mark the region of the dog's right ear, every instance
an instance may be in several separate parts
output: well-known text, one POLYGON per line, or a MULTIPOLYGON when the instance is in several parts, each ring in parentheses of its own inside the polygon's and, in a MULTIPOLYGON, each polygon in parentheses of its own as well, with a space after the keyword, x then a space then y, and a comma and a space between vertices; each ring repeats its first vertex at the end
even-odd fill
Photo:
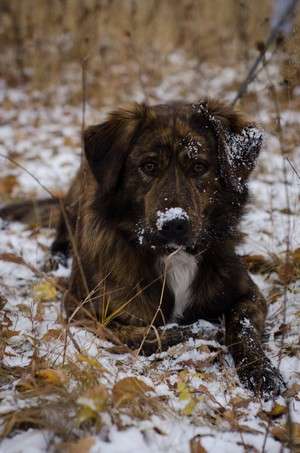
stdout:
POLYGON ((102 195, 108 194, 117 184, 121 170, 125 162, 129 152, 136 139, 141 132, 146 120, 149 116, 149 109, 144 105, 135 105, 132 109, 126 110, 121 109, 111 113, 107 121, 101 124, 89 127, 84 133, 83 137, 85 154, 91 170, 99 185, 102 195))
POLYGON ((194 112, 192 117, 195 121, 211 129, 214 133, 217 144, 217 155, 220 174, 225 184, 230 186, 232 190, 239 193, 243 193, 247 188, 247 183, 250 173, 254 169, 262 144, 263 137, 261 131, 256 127, 254 123, 249 121, 231 107, 219 102, 208 99, 192 106, 194 112))

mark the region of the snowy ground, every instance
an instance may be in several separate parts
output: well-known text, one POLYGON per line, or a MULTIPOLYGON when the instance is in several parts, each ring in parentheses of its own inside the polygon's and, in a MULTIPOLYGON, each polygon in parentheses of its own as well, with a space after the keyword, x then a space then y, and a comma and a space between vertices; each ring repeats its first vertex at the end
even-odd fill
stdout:
MULTIPOLYGON (((0 371, 0 408, 2 437, 0 453, 59 451, 105 453, 205 452, 282 451, 291 437, 300 449, 300 232, 299 209, 300 179, 287 161, 282 158, 278 135, 275 131, 275 107, 269 96, 267 75, 263 72, 244 106, 265 129, 265 145, 251 183, 254 197, 243 225, 247 238, 240 252, 248 255, 248 262, 254 278, 269 301, 267 354, 280 369, 289 389, 278 400, 266 402, 256 399, 240 385, 231 358, 222 344, 222 329, 201 321, 194 327, 203 333, 198 338, 173 347, 166 352, 146 358, 112 348, 112 344, 91 332, 73 327, 67 336, 62 317, 62 290, 68 271, 61 267, 51 274, 43 274, 41 266, 54 231, 0 220, 0 295, 1 317, 0 356, 3 365, 0 371), (287 244, 289 249, 287 266, 285 262, 287 244), (285 181, 284 164, 288 175, 285 181)), ((12 199, 45 196, 45 191, 27 172, 1 156, 7 156, 23 166, 53 193, 61 194, 78 167, 80 151, 81 106, 67 103, 67 86, 56 89, 55 102, 47 102, 47 93, 33 92, 26 88, 9 88, 0 80, 1 93, 0 112, 0 191, 3 203, 12 199)), ((242 75, 242 69, 202 67, 200 74, 194 61, 184 61, 182 54, 173 54, 169 61, 169 74, 160 85, 149 87, 148 97, 152 103, 178 98, 194 101, 205 95, 218 96, 224 99, 231 99, 242 75)), ((300 172, 300 91, 290 102, 280 101, 284 151, 295 169, 300 172)), ((98 122, 114 102, 108 99, 101 113, 87 104, 86 124, 98 122)), ((273 64, 269 69, 269 76, 281 96, 279 69, 273 64)), ((142 100, 143 94, 138 83, 129 99, 142 100)))

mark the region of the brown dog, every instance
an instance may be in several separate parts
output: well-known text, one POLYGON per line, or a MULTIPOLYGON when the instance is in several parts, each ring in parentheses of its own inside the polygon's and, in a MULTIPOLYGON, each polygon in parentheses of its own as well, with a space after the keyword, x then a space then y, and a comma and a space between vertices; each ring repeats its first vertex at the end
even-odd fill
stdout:
MULTIPOLYGON (((170 322, 188 324, 200 319, 217 320, 225 314, 226 342, 234 358, 240 379, 250 388, 263 393, 280 390, 283 381, 263 352, 261 341, 266 313, 266 302, 234 251, 240 239, 238 227, 248 197, 247 180, 255 164, 263 138, 255 127, 232 109, 218 102, 206 100, 195 105, 179 103, 149 107, 139 104, 128 110, 119 110, 111 114, 106 122, 88 128, 84 135, 85 153, 86 157, 65 199, 65 207, 69 220, 67 225, 64 214, 61 218, 52 248, 52 254, 67 254, 71 243, 74 257, 69 291, 64 299, 68 316, 95 316, 102 322, 114 326, 114 323, 140 327, 145 334, 149 325, 160 326, 170 322)), ((133 327, 127 327, 127 340, 130 345, 133 327)))

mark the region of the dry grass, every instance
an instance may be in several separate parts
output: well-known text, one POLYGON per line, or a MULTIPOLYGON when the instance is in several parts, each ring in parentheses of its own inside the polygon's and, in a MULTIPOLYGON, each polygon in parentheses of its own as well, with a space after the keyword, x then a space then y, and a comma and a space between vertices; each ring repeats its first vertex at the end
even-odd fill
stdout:
MULTIPOLYGON (((2 50, 2 59, 7 63, 2 75, 13 83, 21 80, 29 82, 34 88, 42 88, 50 84, 55 85, 64 80, 66 69, 71 67, 76 74, 83 61, 86 61, 88 76, 88 98, 93 97, 93 102, 102 105, 105 98, 112 97, 123 75, 120 65, 126 65, 127 90, 133 80, 139 83, 147 99, 147 92, 153 82, 160 80, 165 76, 164 65, 169 54, 175 50, 181 50, 198 62, 200 74, 203 63, 228 63, 243 59, 246 67, 253 49, 264 40, 268 32, 271 12, 271 2, 267 0, 254 0, 250 2, 235 0, 185 0, 178 2, 171 0, 116 0, 110 1, 100 0, 54 0, 50 2, 43 0, 25 0, 21 2, 17 0, 1 0, 0 5, 2 12, 0 19, 0 43, 2 50)), ((286 72, 288 77, 294 77, 299 65, 297 50, 299 43, 299 26, 300 20, 298 15, 295 32, 287 44, 287 52, 292 60, 286 72)))

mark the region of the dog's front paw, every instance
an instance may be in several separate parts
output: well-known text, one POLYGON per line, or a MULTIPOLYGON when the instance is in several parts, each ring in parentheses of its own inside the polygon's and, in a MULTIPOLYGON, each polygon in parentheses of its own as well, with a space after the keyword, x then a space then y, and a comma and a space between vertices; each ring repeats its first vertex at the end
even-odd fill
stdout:
POLYGON ((274 394, 276 396, 285 390, 286 386, 284 382, 282 377, 277 369, 273 366, 268 358, 264 356, 263 360, 258 360, 257 363, 246 363, 242 363, 238 371, 239 376, 243 384, 252 391, 266 400, 271 398, 274 394))
POLYGON ((46 258, 43 264, 42 269, 44 272, 49 272, 57 270, 60 264, 61 265, 67 268, 68 263, 68 259, 66 255, 62 253, 58 252, 59 253, 51 254, 49 253, 46 257, 46 258))

